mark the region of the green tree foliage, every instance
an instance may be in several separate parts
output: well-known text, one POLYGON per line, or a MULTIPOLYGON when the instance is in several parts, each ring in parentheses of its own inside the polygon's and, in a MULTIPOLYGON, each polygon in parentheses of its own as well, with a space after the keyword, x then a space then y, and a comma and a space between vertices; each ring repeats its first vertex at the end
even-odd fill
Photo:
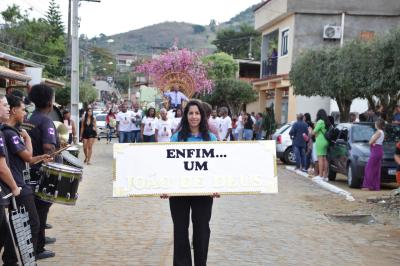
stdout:
POLYGON ((81 102, 85 105, 89 104, 93 102, 97 99, 98 95, 98 93, 91 83, 87 82, 82 82, 80 85, 79 97, 81 102))
POLYGON ((68 84, 68 86, 63 87, 65 88, 57 89, 55 91, 55 102, 63 106, 67 106, 70 102, 71 92, 70 84, 68 84))
POLYGON ((115 67, 115 63, 114 56, 106 49, 97 47, 93 47, 90 53, 91 56, 92 68, 93 73, 98 76, 112 76, 115 72, 116 68, 115 67))
POLYGON ((225 53, 221 52, 220 53, 216 53, 205 57, 203 58, 203 62, 209 65, 208 72, 208 77, 213 80, 226 79, 236 78, 235 77, 236 73, 238 70, 238 66, 233 57, 225 53))
POLYGON ((65 55, 65 40, 64 36, 60 36, 57 38, 52 37, 52 26, 44 19, 29 19, 27 15, 21 16, 19 8, 12 6, 1 13, 7 24, 5 28, 0 31, 0 46, 4 52, 36 62, 45 66, 43 75, 52 78, 62 76, 65 74, 65 70, 63 62, 65 55))
POLYGON ((352 100, 359 97, 363 97, 367 83, 366 75, 368 68, 368 59, 363 55, 368 54, 369 48, 367 44, 358 41, 354 41, 347 44, 342 48, 333 48, 322 50, 311 50, 306 52, 296 60, 291 69, 290 76, 291 82, 294 87, 294 94, 312 97, 310 96, 324 96, 332 98, 337 102, 341 116, 341 121, 348 121, 352 100))
POLYGON ((210 22, 209 27, 211 32, 216 32, 217 23, 215 19, 212 19, 210 22))
POLYGON ((276 128, 276 124, 274 110, 274 105, 272 104, 271 106, 266 108, 266 112, 263 115, 263 121, 262 126, 266 133, 266 139, 270 139, 271 135, 275 132, 276 128))
POLYGON ((206 29, 204 26, 200 25, 193 25, 192 28, 193 28, 193 32, 196 34, 198 34, 203 33, 206 29))
POLYGON ((11 6, 10 6, 5 10, 0 13, 6 23, 7 24, 11 24, 11 25, 15 24, 23 18, 23 17, 21 14, 21 12, 20 7, 14 4, 11 6))
POLYGON ((253 26, 246 24, 242 24, 237 32, 233 27, 223 29, 217 32, 216 40, 213 41, 213 44, 217 46, 218 51, 227 53, 233 55, 234 58, 244 59, 248 57, 250 45, 250 39, 252 39, 252 57, 256 60, 260 60, 261 34, 255 30, 253 26))
POLYGON ((58 39, 60 37, 64 35, 64 27, 62 22, 62 18, 59 5, 54 1, 56 0, 51 0, 49 4, 49 8, 46 14, 46 19, 48 23, 51 27, 52 31, 51 30, 51 35, 54 39, 58 39))
POLYGON ((251 85, 243 81, 238 80, 234 79, 223 79, 215 81, 215 88, 211 94, 204 95, 200 95, 200 98, 214 106, 228 106, 232 113, 237 114, 242 110, 243 105, 255 101, 257 97, 255 92, 253 90, 251 85))
POLYGON ((396 105, 400 100, 400 28, 392 31, 387 35, 377 39, 371 44, 372 48, 369 54, 368 71, 366 73, 369 85, 366 95, 371 107, 375 109, 379 105, 383 107, 384 111, 387 115, 387 121, 392 121, 392 116, 396 105), (376 96, 377 100, 372 99, 372 95, 376 96))

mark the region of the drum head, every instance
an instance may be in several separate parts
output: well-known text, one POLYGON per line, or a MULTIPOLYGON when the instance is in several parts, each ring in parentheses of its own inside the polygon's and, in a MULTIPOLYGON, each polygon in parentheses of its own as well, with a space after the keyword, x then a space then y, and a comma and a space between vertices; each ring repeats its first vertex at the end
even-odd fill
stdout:
POLYGON ((53 162, 49 162, 42 165, 43 168, 46 168, 59 171, 60 172, 70 173, 75 174, 82 174, 82 169, 80 169, 75 167, 62 164, 53 162))
POLYGON ((68 164, 78 168, 83 168, 83 163, 77 158, 67 151, 63 151, 61 154, 63 158, 68 164))

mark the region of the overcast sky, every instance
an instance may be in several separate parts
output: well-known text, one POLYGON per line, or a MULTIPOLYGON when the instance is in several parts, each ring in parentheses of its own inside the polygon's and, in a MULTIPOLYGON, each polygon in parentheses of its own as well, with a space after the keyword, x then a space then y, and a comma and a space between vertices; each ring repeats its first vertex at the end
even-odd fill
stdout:
MULTIPOLYGON (((211 19, 215 19, 218 23, 227 21, 232 17, 254 4, 261 2, 261 0, 101 0, 101 3, 82 2, 79 11, 81 19, 80 29, 79 34, 87 34, 90 38, 98 35, 102 33, 110 35, 140 28, 165 21, 170 21, 187 22, 195 24, 208 25, 211 19)), ((43 17, 48 8, 49 0, 0 0, 0 11, 2 11, 8 6, 14 3, 20 6, 24 10, 30 8, 34 9, 30 13, 36 17, 43 17)), ((65 26, 68 12, 68 0, 55 0, 60 5, 65 26)))

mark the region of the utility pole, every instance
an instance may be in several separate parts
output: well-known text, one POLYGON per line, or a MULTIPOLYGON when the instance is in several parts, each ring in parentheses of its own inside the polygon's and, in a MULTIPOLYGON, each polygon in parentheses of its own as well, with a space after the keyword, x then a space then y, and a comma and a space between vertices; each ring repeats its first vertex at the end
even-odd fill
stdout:
POLYGON ((80 128, 79 121, 79 62, 79 39, 78 35, 79 27, 79 15, 78 17, 79 3, 80 1, 95 2, 100 2, 100 0, 72 0, 72 17, 73 15, 72 24, 72 47, 71 52, 72 50, 71 63, 71 100, 70 98, 71 106, 71 114, 72 118, 76 123, 76 131, 79 136, 80 128))
POLYGON ((68 31, 67 35, 66 54, 66 79, 69 80, 70 76, 71 57, 71 4, 72 0, 67 0, 69 1, 68 12, 68 31))
POLYGON ((75 120, 77 136, 79 136, 80 129, 79 118, 79 42, 78 33, 79 23, 78 10, 79 0, 73 0, 73 4, 72 35, 72 45, 71 68, 71 115, 74 122, 75 120))
POLYGON ((343 47, 344 41, 344 34, 345 18, 345 12, 342 13, 341 29, 340 47, 343 47))

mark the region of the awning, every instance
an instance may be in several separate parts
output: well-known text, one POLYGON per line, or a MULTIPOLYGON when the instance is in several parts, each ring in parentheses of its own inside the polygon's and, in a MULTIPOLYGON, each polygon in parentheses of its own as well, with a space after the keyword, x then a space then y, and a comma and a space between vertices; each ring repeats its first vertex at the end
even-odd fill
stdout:
POLYGON ((31 80, 31 77, 28 76, 20 73, 18 72, 2 66, 0 66, 0 78, 10 79, 20 81, 26 82, 31 80))

